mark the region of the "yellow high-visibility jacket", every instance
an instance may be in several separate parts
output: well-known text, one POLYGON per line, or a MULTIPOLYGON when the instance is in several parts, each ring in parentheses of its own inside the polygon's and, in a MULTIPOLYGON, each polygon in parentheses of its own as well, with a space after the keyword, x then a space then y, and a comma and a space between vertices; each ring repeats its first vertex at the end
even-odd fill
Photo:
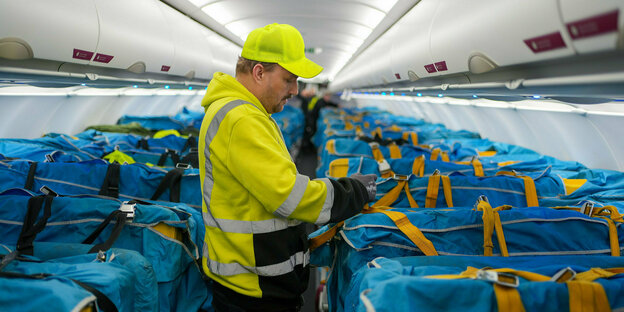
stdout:
POLYGON ((199 158, 203 199, 202 211, 206 232, 203 254, 203 268, 206 274, 217 282, 239 294, 260 298, 296 299, 307 288, 309 255, 307 239, 302 221, 321 225, 342 220, 358 213, 366 203, 367 195, 364 185, 353 179, 345 178, 338 180, 323 179, 311 180, 306 176, 299 174, 284 143, 280 129, 255 96, 234 78, 222 73, 216 73, 210 83, 202 103, 205 109, 199 140, 199 158))

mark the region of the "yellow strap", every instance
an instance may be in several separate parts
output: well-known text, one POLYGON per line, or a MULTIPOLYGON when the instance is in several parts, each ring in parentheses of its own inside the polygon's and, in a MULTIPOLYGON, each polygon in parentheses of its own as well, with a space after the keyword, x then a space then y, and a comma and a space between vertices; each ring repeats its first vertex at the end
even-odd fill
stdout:
MULTIPOLYGON (((522 271, 509 268, 503 268, 493 269, 485 268, 482 270, 492 271, 500 273, 507 273, 515 275, 523 278, 530 281, 534 281, 541 282, 550 281, 551 277, 540 274, 527 271, 522 271)), ((425 276, 426 278, 439 279, 457 279, 476 278, 479 269, 469 266, 466 271, 461 272, 463 273, 457 274, 437 275, 425 276)))
POLYGON ((405 188, 405 184, 407 184, 407 181, 403 180, 399 180, 401 181, 398 181, 396 186, 388 192, 373 205, 373 207, 387 206, 391 206, 398 198, 400 194, 401 191, 405 188))
POLYGON ((361 126, 359 125, 358 125, 354 128, 356 129, 356 133, 362 133, 363 131, 361 126))
POLYGON ((103 159, 107 160, 108 162, 112 163, 116 162, 120 164, 131 164, 135 163, 135 160, 130 156, 120 151, 116 150, 103 157, 103 159))
POLYGON ((434 148, 431 153, 430 160, 434 161, 437 160, 441 152, 441 149, 439 148, 434 148))
POLYGON ((371 135, 374 139, 376 133, 377 134, 379 134, 377 135, 381 138, 383 138, 382 135, 382 129, 379 127, 378 127, 373 131, 372 130, 371 135))
POLYGON ((347 177, 348 173, 349 165, 349 159, 345 158, 340 158, 342 159, 336 159, 330 162, 329 167, 329 176, 332 177, 336 178, 347 177))
POLYGON ((405 184, 404 189, 409 202, 411 208, 417 208, 419 207, 417 203, 413 197, 410 191, 409 187, 409 183, 408 180, 405 184))
POLYGON ((483 212, 482 218, 483 222, 483 235, 484 239, 483 240, 484 256, 493 256, 493 246, 492 237, 494 229, 494 218, 492 208, 488 203, 484 201, 480 201, 477 208, 478 210, 483 212))
POLYGON ((344 221, 342 221, 336 224, 325 232, 313 238, 309 239, 309 249, 312 251, 322 245, 336 235, 336 234, 341 226, 342 227, 344 223, 344 221))
POLYGON ((566 282, 569 293, 569 300, 570 312, 596 312, 611 311, 610 305, 604 289, 601 284, 588 282, 570 281, 572 282, 566 282))
POLYGON ((500 171, 495 174, 498 175, 505 175, 520 178, 524 181, 525 195, 527 203, 527 207, 538 207, 539 205, 535 184, 533 179, 527 176, 517 174, 516 172, 506 171, 500 171))
POLYGON ((478 155, 481 157, 489 157, 494 156, 498 153, 495 151, 478 151, 478 155))
POLYGON ((404 132, 402 135, 402 139, 408 142, 412 142, 410 143, 414 146, 418 146, 418 136, 416 132, 411 131, 409 132, 404 132))
POLYGON ((519 293, 517 288, 510 287, 506 287, 498 284, 494 284, 493 286, 497 302, 498 311, 513 312, 526 312, 524 307, 519 293))
POLYGON ((397 145, 393 143, 388 146, 388 147, 390 151, 390 157, 393 159, 398 159, 402 158, 401 151, 398 145, 397 145))
POLYGON ((429 178, 427 189, 426 199, 425 204, 425 208, 437 208, 437 200, 439 191, 440 179, 442 179, 443 186, 443 190, 447 207, 453 207, 452 198, 452 188, 450 182, 450 178, 447 176, 442 176, 437 172, 432 175, 429 178))
POLYGON ((364 212, 367 213, 375 213, 377 212, 382 213, 389 217, 395 224, 399 230, 403 233, 427 256, 437 256, 438 254, 436 250, 431 241, 427 239, 421 231, 409 221, 408 217, 404 214, 400 212, 396 211, 391 211, 375 208, 371 208, 364 212))
POLYGON ((326 144, 326 150, 331 154, 336 155, 335 141, 333 138, 332 140, 328 140, 326 144))
POLYGON ((440 175, 439 174, 435 174, 431 176, 430 175, 428 182, 427 192, 426 195, 425 208, 436 208, 439 186, 440 175))
POLYGON ((414 161, 412 167, 412 174, 419 177, 423 177, 424 176, 425 162, 425 157, 426 156, 422 155, 414 158, 414 161))
POLYGON ((402 128, 396 125, 391 125, 391 126, 386 128, 387 132, 388 131, 398 132, 402 130, 402 128))
POLYGON ((620 256, 619 238, 618 237, 617 227, 615 225, 614 221, 607 217, 598 217, 605 220, 606 220, 608 224, 609 228, 609 238, 610 242, 611 254, 613 256, 620 256))
POLYGON ((384 157, 378 145, 375 145, 371 146, 373 156, 376 161, 380 162, 384 160, 384 157))
POLYGON ((348 130, 353 130, 355 128, 353 124, 351 122, 347 121, 345 121, 345 128, 343 129, 348 130))
POLYGON ((442 153, 441 151, 441 157, 442 161, 446 162, 450 162, 450 160, 449 156, 447 152, 443 151, 442 153))
POLYGON ((507 207, 503 206, 493 209, 489 203, 485 201, 479 201, 477 208, 478 211, 483 211, 483 216, 482 216, 484 227, 484 244, 483 244, 485 256, 493 256, 493 248, 492 235, 495 229, 499 245, 499 247, 503 256, 508 257, 509 255, 500 218, 498 211, 503 210, 507 207))
POLYGON ((587 179, 568 179, 562 178, 565 188, 566 192, 566 196, 572 193, 582 186, 586 181, 587 183, 587 179))
POLYGON ((498 168, 499 167, 502 167, 518 163, 521 161, 504 161, 506 162, 501 162, 497 163, 498 168))
POLYGON ((610 268, 606 269, 600 268, 591 268, 590 270, 576 274, 574 278, 575 281, 579 281, 592 282, 598 279, 605 278, 609 278, 616 275, 624 273, 624 268, 610 268))
POLYGON ((447 207, 451 208, 453 207, 452 196, 452 191, 450 182, 450 178, 447 176, 441 176, 443 187, 443 191, 445 196, 446 204, 447 202, 447 207))
POLYGON ((169 129, 167 130, 161 130, 157 132, 153 135, 153 138, 157 139, 158 138, 162 138, 167 136, 172 135, 179 137, 181 137, 180 133, 177 130, 173 129, 169 129))
POLYGON ((364 127, 366 128, 370 128, 370 123, 368 122, 364 122, 364 127))
POLYGON ((474 169, 475 176, 480 177, 481 177, 485 176, 482 164, 479 159, 475 158, 471 161, 471 163, 474 169))

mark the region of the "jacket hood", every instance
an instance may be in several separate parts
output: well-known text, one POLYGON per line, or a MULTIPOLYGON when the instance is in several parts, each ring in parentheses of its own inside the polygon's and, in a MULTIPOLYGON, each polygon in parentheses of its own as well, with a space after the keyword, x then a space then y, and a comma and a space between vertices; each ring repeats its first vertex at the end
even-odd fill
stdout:
POLYGON ((229 102, 237 99, 241 99, 250 103, 258 107, 263 112, 268 115, 265 109, 257 98, 232 76, 220 72, 216 72, 209 84, 205 95, 201 103, 205 110, 207 110, 209 106, 216 102, 229 102))

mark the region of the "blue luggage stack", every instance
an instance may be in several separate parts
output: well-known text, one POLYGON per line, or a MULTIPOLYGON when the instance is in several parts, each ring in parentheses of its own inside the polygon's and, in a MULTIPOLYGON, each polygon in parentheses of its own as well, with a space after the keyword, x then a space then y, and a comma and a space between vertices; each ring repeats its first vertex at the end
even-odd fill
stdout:
POLYGON ((346 177, 356 173, 377 175, 377 197, 359 214, 342 222, 325 226, 310 235, 311 263, 322 268, 320 274, 327 277, 319 301, 331 311, 538 311, 571 310, 603 311, 622 308, 622 261, 620 256, 623 242, 624 173, 589 169, 577 162, 561 160, 521 147, 480 138, 478 134, 447 129, 442 125, 390 114, 379 109, 326 109, 322 111, 315 140, 320 157, 317 176, 335 178, 346 177))

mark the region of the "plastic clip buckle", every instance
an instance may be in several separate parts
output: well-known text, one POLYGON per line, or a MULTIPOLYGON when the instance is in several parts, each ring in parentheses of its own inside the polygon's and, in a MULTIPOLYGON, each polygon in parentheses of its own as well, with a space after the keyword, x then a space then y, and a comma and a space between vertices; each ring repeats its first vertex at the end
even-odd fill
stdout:
POLYGON ((96 259, 97 261, 106 262, 106 260, 107 256, 105 251, 99 250, 96 256, 96 259))
POLYGON ((489 199, 484 195, 480 195, 472 208, 477 209, 479 203, 484 202, 489 203, 489 199))
POLYGON ((585 202, 582 206, 580 212, 591 217, 593 215, 594 207, 594 203, 590 202, 585 202))
POLYGON ((572 269, 569 267, 567 267, 559 271, 554 275, 551 277, 550 281, 559 283, 563 283, 574 279, 576 275, 576 272, 572 269))
POLYGON ((370 149, 375 149, 380 147, 380 144, 376 142, 371 142, 367 144, 372 148, 370 149))
POLYGON ((393 179, 399 181, 405 181, 409 180, 409 177, 411 176, 408 175, 394 174, 393 179))
POLYGON ((518 277, 512 274, 506 273, 497 272, 489 270, 478 270, 477 273, 476 279, 490 282, 498 284, 502 286, 517 288, 519 285, 519 281, 518 277))
POLYGON ((175 167, 177 168, 188 169, 192 168, 193 167, 189 164, 185 163, 177 163, 175 167))
POLYGON ((130 204, 128 201, 124 201, 120 207, 119 210, 125 213, 128 219, 133 219, 135 215, 136 204, 134 203, 130 204))
POLYGON ((383 159, 384 160, 380 161, 377 162, 379 171, 382 175, 387 173, 391 171, 391 168, 387 160, 383 159))
POLYGON ((48 196, 58 197, 59 196, 58 193, 57 193, 47 186, 46 187, 45 185, 40 188, 40 192, 48 196))
POLYGON ((55 161, 51 154, 46 154, 45 157, 45 162, 55 162, 55 161))

